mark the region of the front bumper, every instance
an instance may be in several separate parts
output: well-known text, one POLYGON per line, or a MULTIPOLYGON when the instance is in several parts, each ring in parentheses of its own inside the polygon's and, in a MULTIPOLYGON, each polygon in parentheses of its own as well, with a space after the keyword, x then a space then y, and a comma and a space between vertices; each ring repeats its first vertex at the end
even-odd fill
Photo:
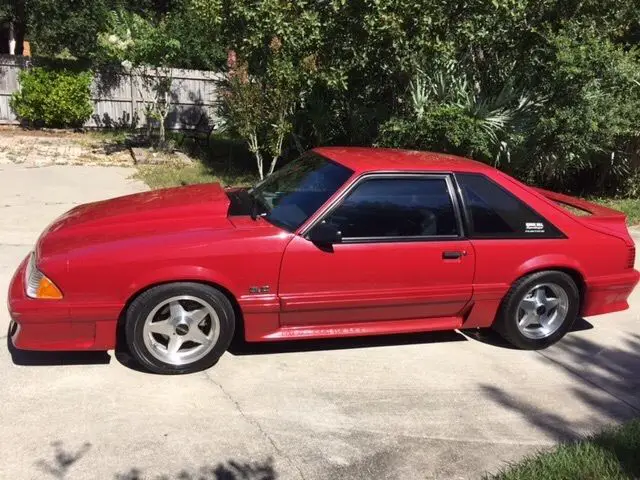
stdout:
POLYGON ((582 316, 591 316, 625 310, 629 307, 628 302, 629 297, 640 280, 640 272, 632 269, 621 274, 592 278, 587 281, 585 295, 582 308, 582 316))
POLYGON ((117 320, 102 321, 88 320, 82 321, 72 320, 71 312, 75 307, 65 300, 54 300, 34 299, 27 297, 24 288, 24 279, 25 271, 29 257, 23 260, 13 277, 9 288, 8 305, 9 312, 12 322, 9 333, 13 344, 16 348, 24 350, 59 351, 86 350, 107 350, 115 347, 116 331, 117 320))

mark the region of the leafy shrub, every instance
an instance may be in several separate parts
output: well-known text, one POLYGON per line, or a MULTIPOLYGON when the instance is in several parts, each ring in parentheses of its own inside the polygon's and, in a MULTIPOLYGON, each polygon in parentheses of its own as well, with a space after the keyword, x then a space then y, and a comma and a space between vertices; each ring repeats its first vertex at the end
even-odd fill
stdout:
POLYGON ((42 68, 34 68, 21 71, 19 77, 21 89, 13 94, 10 103, 12 109, 21 120, 33 126, 62 127, 81 127, 90 117, 93 111, 90 88, 92 77, 91 72, 83 72, 77 73, 66 70, 50 70, 42 68))
POLYGON ((640 51, 601 38, 597 29, 573 28, 565 29, 549 37, 550 50, 541 72, 547 80, 537 88, 549 99, 528 139, 527 154, 522 158, 521 175, 534 182, 580 193, 634 194, 638 176, 638 141, 640 133, 640 51))
POLYGON ((495 92, 469 77, 452 62, 448 62, 443 68, 435 69, 433 74, 428 75, 420 71, 409 84, 407 109, 381 126, 378 138, 378 145, 447 152, 496 163, 503 157, 510 161, 511 152, 520 145, 523 131, 529 126, 539 104, 508 81, 501 85, 494 85, 495 92))
POLYGON ((368 145, 374 142, 395 146, 435 149, 470 155, 503 168, 529 182, 580 194, 638 195, 640 162, 640 3, 636 0, 590 0, 570 1, 496 0, 459 3, 439 0, 311 1, 183 0, 176 2, 138 2, 39 0, 29 10, 29 34, 36 53, 59 57, 61 53, 98 62, 125 54, 134 65, 159 65, 197 69, 220 67, 226 51, 236 52, 251 83, 230 85, 222 114, 231 132, 247 139, 260 166, 264 155, 265 174, 269 173, 269 158, 278 158, 280 163, 295 152, 319 145, 336 144, 368 145), (229 100, 258 101, 259 109, 246 105, 230 106, 229 100), (528 100, 535 100, 535 108, 524 112, 528 100), (453 60, 454 70, 437 68, 453 60))
POLYGON ((226 120, 228 127, 245 139, 249 148, 255 158, 260 179, 273 173, 278 161, 283 155, 284 143, 292 132, 294 111, 302 96, 302 85, 304 70, 299 70, 283 52, 281 40, 277 37, 272 37, 269 46, 271 53, 266 69, 261 75, 253 75, 248 71, 245 59, 237 57, 235 52, 230 52, 228 63, 229 70, 225 82, 222 82, 222 101, 219 106, 221 114, 226 120), (265 160, 271 158, 268 168, 265 160))
POLYGON ((636 166, 633 170, 633 173, 625 178, 622 184, 622 188, 619 194, 630 197, 635 198, 640 198, 640 166, 636 166))
POLYGON ((468 115, 461 107, 445 105, 427 110, 420 119, 409 119, 397 118, 389 120, 381 128, 378 141, 380 145, 391 147, 444 152, 478 158, 491 156, 491 141, 482 126, 480 121, 468 115))

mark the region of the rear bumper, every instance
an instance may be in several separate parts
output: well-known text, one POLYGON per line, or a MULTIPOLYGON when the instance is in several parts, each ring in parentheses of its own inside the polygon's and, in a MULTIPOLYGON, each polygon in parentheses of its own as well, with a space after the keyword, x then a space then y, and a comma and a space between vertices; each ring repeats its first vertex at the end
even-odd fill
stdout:
POLYGON ((629 297, 640 280, 640 272, 632 269, 627 272, 619 274, 589 279, 586 283, 586 288, 582 311, 582 316, 591 316, 625 310, 629 307, 628 302, 629 297))
POLYGON ((98 321, 92 320, 86 321, 72 320, 71 314, 73 306, 64 300, 46 300, 32 299, 26 296, 24 289, 24 276, 28 257, 20 264, 13 277, 9 288, 8 303, 9 314, 12 320, 10 331, 11 341, 16 348, 24 350, 59 351, 86 350, 107 350, 115 347, 117 320, 98 321))

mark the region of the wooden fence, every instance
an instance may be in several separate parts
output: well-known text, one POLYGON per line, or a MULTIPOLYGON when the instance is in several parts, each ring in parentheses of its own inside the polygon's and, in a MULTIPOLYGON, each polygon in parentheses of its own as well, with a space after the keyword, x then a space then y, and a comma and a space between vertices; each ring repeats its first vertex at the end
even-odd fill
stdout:
MULTIPOLYGON (((139 75, 122 74, 114 75, 97 72, 92 83, 92 98, 94 105, 94 113, 84 126, 106 128, 132 125, 139 127, 146 125, 145 108, 145 101, 150 101, 153 95, 143 77, 139 75)), ((218 120, 215 107, 216 97, 216 85, 220 78, 220 73, 206 71, 171 69, 172 85, 171 91, 172 107, 166 121, 167 129, 177 130, 192 129, 205 124, 215 125, 218 120)), ((19 89, 18 75, 21 69, 29 67, 29 58, 0 55, 0 124, 20 124, 9 104, 12 93, 19 89)), ((153 77, 157 73, 150 71, 147 75, 153 77)))

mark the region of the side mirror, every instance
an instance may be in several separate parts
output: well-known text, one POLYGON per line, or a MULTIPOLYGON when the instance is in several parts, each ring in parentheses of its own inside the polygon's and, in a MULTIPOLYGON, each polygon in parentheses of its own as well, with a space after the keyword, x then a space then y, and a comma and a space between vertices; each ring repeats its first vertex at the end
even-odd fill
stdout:
POLYGON ((335 226, 322 222, 312 228, 307 237, 313 243, 317 245, 324 246, 336 244, 342 242, 342 234, 335 226))

